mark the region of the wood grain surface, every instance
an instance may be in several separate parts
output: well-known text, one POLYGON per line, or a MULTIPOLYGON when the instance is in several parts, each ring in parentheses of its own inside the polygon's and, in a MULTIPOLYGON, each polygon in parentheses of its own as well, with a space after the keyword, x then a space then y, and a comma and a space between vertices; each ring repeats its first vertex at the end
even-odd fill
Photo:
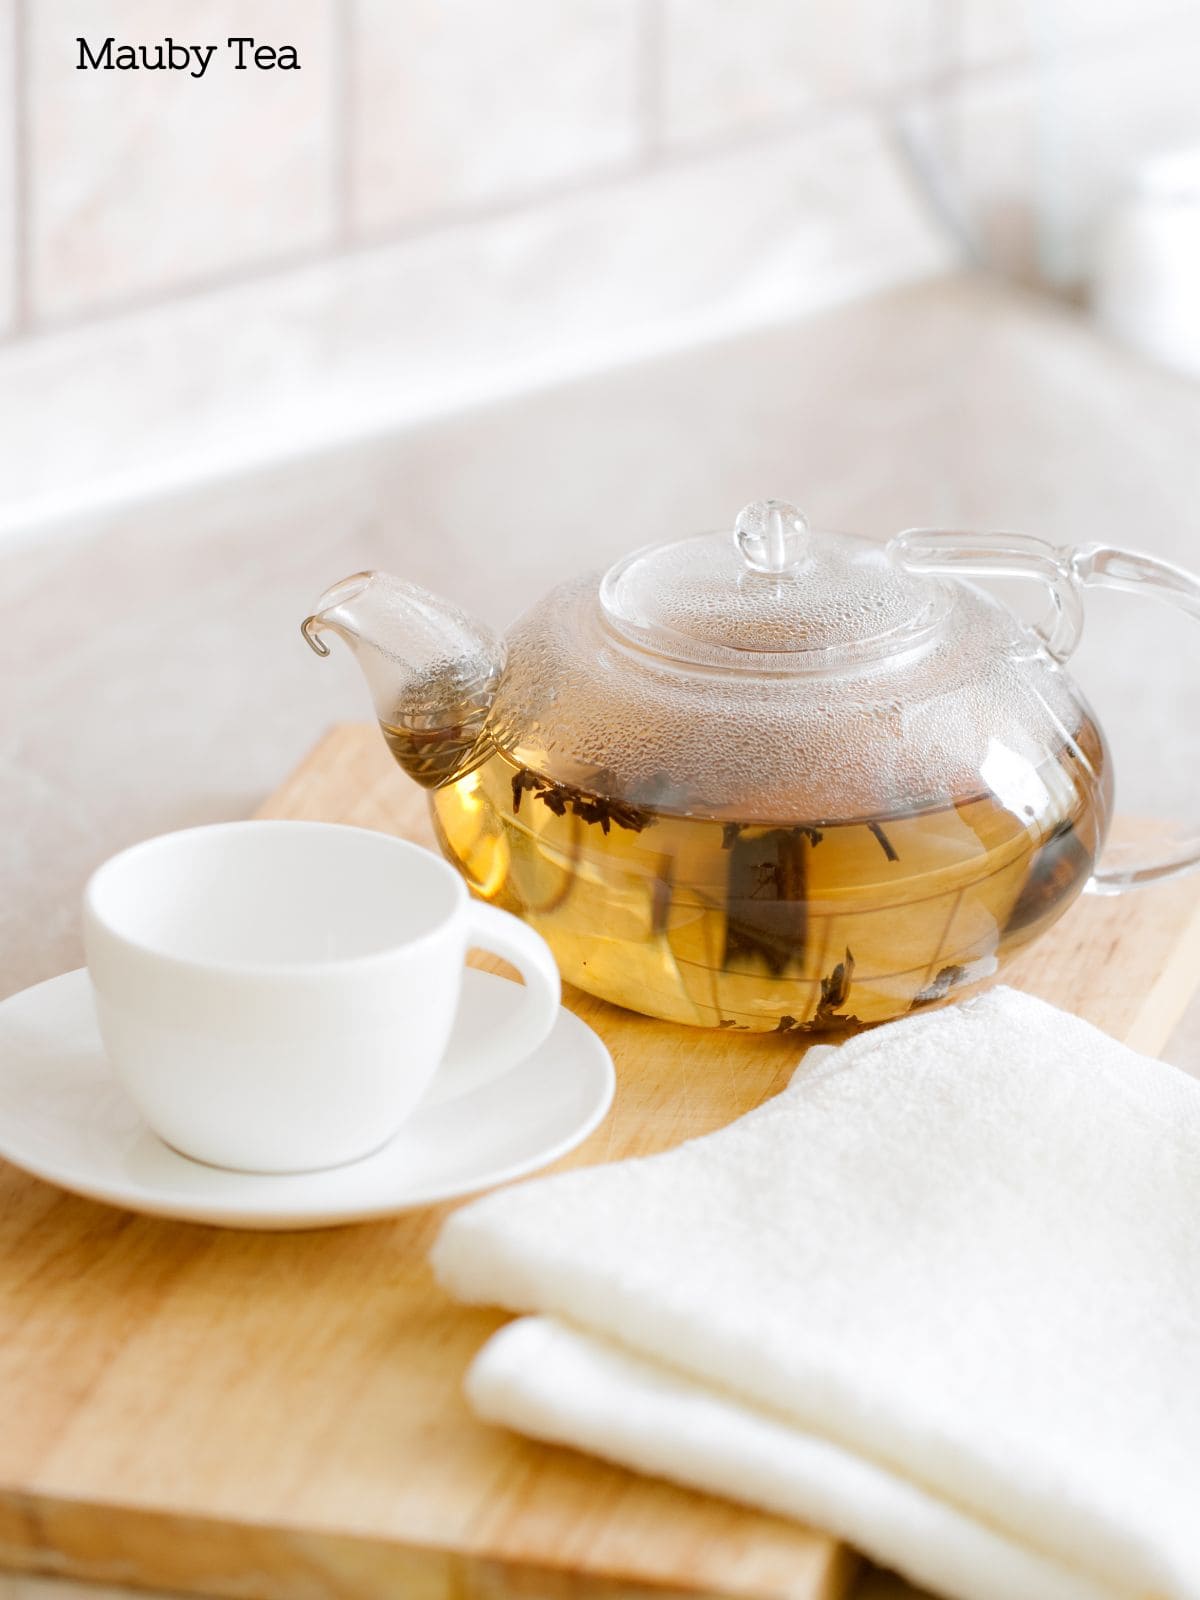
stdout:
MULTIPOLYGON (((359 1227, 291 1235, 240 1233, 146 1218, 82 1201, 0 1165, 0 1564, 184 1591, 301 1600, 400 1593, 415 1600, 505 1596, 720 1595, 835 1600, 853 1587, 856 1558, 827 1536, 476 1424, 459 1390, 468 1360, 501 1319, 452 1305, 434 1286, 425 1259, 445 1207, 359 1227)), ((1190 879, 1123 899, 1083 899, 1009 977, 1151 1053, 1161 1047, 1200 978, 1200 879, 1190 879)), ((610 1118, 564 1166, 659 1150, 722 1125, 782 1087, 801 1053, 795 1038, 702 1032, 656 1023, 571 992, 567 1002, 601 1032, 615 1057, 620 1085, 610 1118)), ((346 821, 429 841, 423 796, 396 772, 373 728, 336 728, 259 814, 346 821)))

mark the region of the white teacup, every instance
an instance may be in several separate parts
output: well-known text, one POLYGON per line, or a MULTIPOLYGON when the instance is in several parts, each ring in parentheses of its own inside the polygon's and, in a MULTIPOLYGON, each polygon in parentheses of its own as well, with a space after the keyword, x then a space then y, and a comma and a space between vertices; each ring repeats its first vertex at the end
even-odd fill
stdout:
POLYGON ((526 984, 517 1013, 498 1023, 485 1067, 489 1078, 527 1056, 546 1038, 556 1018, 560 997, 559 975, 545 941, 513 916, 472 900, 452 867, 427 851, 382 833, 323 823, 259 821, 196 828, 152 839, 113 857, 96 871, 85 889, 83 910, 86 951, 101 1034, 116 1075, 155 1132, 182 1153, 213 1165, 266 1173, 311 1170, 350 1162, 380 1147, 396 1132, 430 1085, 446 1050, 459 1002, 464 958, 472 946, 498 953, 519 970, 526 984))

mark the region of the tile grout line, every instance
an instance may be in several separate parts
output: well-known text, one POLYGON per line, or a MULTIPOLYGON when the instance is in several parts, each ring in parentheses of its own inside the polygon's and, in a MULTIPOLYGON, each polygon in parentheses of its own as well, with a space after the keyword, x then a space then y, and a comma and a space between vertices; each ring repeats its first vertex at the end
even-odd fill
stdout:
MULTIPOLYGON (((985 264, 982 250, 968 219, 959 162, 952 155, 953 134, 943 138, 936 129, 923 132, 915 107, 936 107, 940 95, 952 95, 971 80, 964 51, 959 7, 950 0, 938 0, 925 40, 926 80, 914 95, 903 90, 881 102, 880 115, 884 132, 914 191, 939 225, 957 242, 966 263, 977 269, 985 264)), ((1012 64, 1014 58, 1001 55, 993 65, 1012 64)), ((1028 61, 1019 57, 1021 66, 1028 71, 1028 61)))
POLYGON ((330 181, 333 185, 334 253, 344 253, 351 247, 352 233, 353 135, 351 118, 354 51, 356 33, 355 0, 331 0, 334 7, 334 72, 332 102, 333 121, 330 181))
POLYGON ((662 152, 663 140, 665 72, 663 0, 641 0, 636 43, 636 108, 642 159, 648 165, 657 165, 662 152))
POLYGON ((13 131, 14 231, 14 309, 12 332, 14 337, 27 336, 32 324, 31 259, 31 164, 28 85, 29 75, 29 19, 26 0, 14 0, 13 18, 11 82, 14 123, 13 131))

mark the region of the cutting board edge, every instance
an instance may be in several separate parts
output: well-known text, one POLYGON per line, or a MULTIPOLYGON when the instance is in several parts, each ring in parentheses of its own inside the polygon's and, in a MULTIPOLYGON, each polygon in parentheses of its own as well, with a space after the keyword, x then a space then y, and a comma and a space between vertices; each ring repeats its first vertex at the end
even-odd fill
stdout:
MULTIPOLYGON (((422 1600, 594 1600, 711 1600, 716 1592, 702 1584, 659 1583, 612 1569, 602 1572, 583 1564, 556 1564, 384 1537, 367 1532, 199 1515, 168 1509, 51 1495, 0 1485, 0 1570, 107 1585, 128 1585, 189 1595, 253 1597, 257 1600, 312 1600, 314 1584, 329 1585, 341 1600, 374 1600, 382 1593, 418 1594, 422 1600)), ((823 1553, 826 1570, 804 1593, 804 1600, 843 1600, 863 1560, 853 1550, 831 1541, 823 1553)), ((736 1596, 738 1591, 725 1587, 720 1596, 736 1596)), ((762 1590, 746 1589, 747 1600, 762 1590)))
MULTIPOLYGON (((1124 1041, 1131 1048, 1149 1056, 1160 1057, 1196 994, 1197 974, 1200 970, 1200 903, 1199 901, 1172 948, 1170 956, 1147 995, 1136 1021, 1129 1030, 1124 1041)), ((1150 885, 1130 892, 1134 895, 1155 893, 1155 885, 1150 885)))

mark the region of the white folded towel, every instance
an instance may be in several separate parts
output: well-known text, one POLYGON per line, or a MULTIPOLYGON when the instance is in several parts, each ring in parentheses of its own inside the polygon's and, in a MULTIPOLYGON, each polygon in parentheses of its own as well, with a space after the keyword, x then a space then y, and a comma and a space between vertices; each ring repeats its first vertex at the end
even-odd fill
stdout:
POLYGON ((962 1005, 904 1020, 809 1053, 784 1093, 725 1129, 660 1156, 572 1172, 500 1191, 453 1214, 434 1249, 438 1277, 458 1298, 547 1314, 508 1326, 483 1349, 468 1379, 478 1412, 523 1431, 822 1526, 939 1592, 965 1600, 1200 1600, 1200 1085, 1035 999, 1001 988, 962 1005))

